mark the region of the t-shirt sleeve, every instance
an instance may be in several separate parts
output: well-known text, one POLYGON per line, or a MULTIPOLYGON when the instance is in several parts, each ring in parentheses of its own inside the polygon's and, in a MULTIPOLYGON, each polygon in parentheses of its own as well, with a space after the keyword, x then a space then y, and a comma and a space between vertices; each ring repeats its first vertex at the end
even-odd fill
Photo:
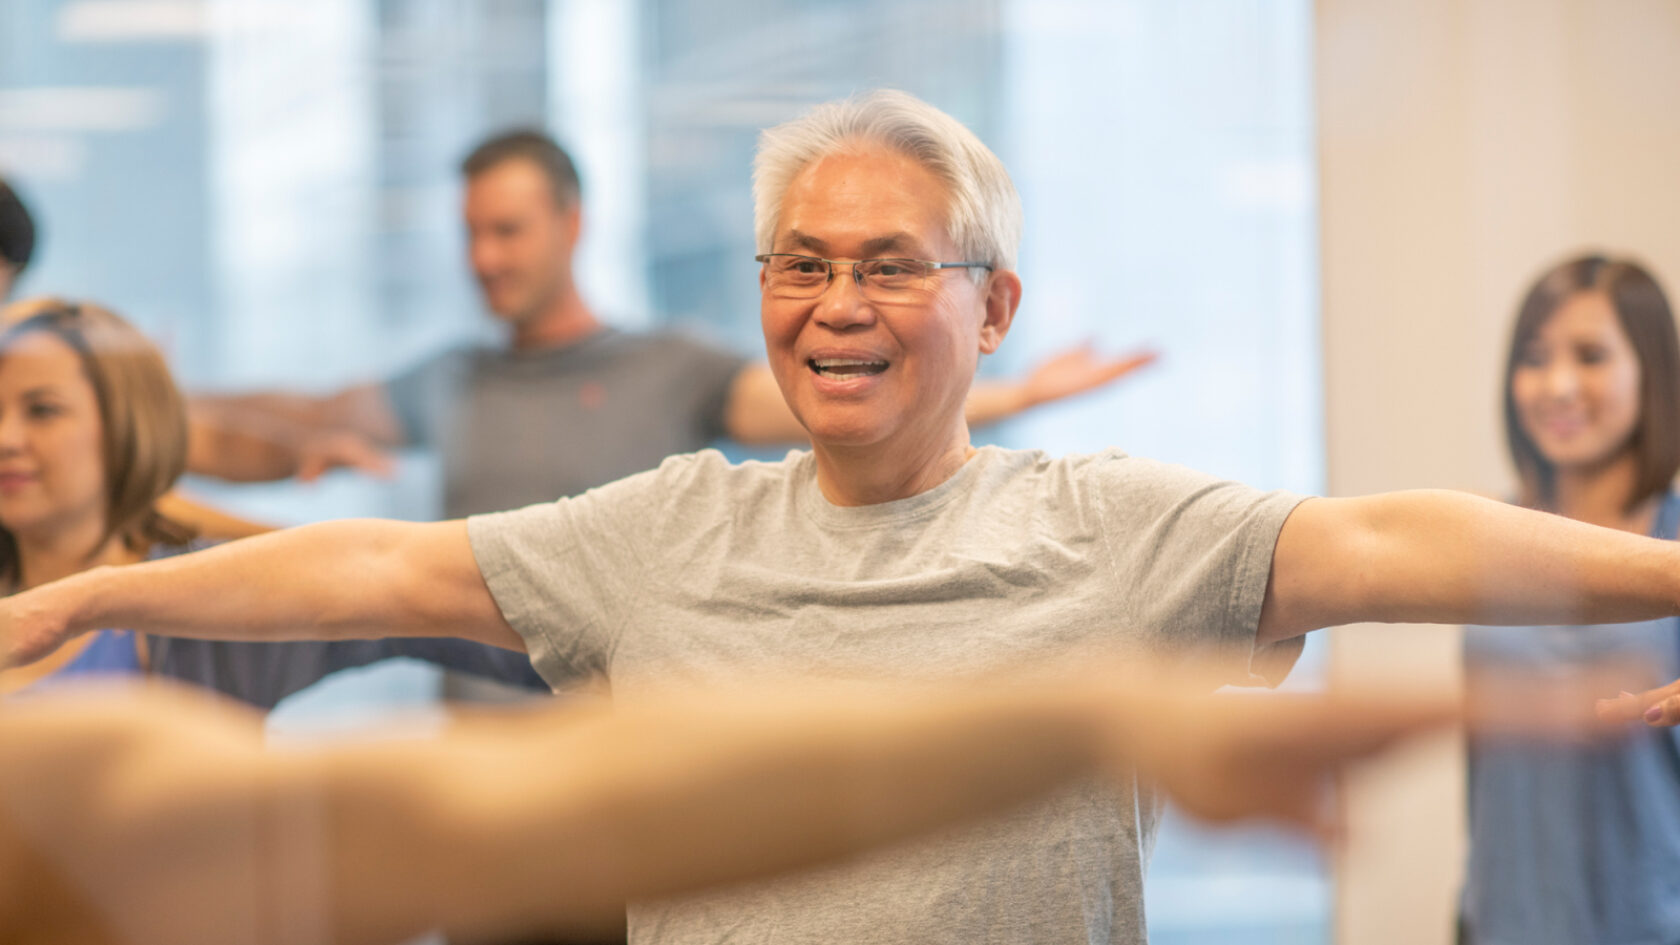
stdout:
POLYGON ((739 355, 684 338, 674 337, 676 365, 674 376, 681 379, 688 389, 674 402, 691 405, 696 429, 704 430, 710 439, 716 439, 728 435, 726 417, 730 394, 734 380, 751 362, 739 355))
POLYGON ((461 361, 467 356, 465 351, 446 351, 418 363, 388 379, 382 386, 401 425, 406 442, 412 447, 435 447, 435 428, 460 374, 461 361))
POLYGON ((577 496, 505 512, 470 517, 467 521, 469 538, 478 567, 504 619, 524 639, 533 667, 557 690, 588 676, 607 673, 627 608, 635 605, 635 579, 646 573, 644 545, 660 489, 657 479, 673 460, 661 468, 624 479, 577 496))
POLYGON ((1180 467, 1116 453, 1099 459, 1097 506, 1115 581, 1121 620, 1151 633, 1156 649, 1167 658, 1215 655, 1230 671, 1232 684, 1278 684, 1289 671, 1302 650, 1301 638, 1256 648, 1255 640, 1277 539, 1284 522, 1305 496, 1283 491, 1264 491, 1180 467))

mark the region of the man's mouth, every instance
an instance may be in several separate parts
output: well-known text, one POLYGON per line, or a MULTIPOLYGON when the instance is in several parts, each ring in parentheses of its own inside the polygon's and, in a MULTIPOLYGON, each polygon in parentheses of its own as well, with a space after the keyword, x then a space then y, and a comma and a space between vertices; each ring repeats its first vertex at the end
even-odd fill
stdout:
POLYGON ((838 358, 811 358, 806 361, 811 370, 824 377, 840 379, 877 375, 885 371, 889 365, 887 361, 838 358))

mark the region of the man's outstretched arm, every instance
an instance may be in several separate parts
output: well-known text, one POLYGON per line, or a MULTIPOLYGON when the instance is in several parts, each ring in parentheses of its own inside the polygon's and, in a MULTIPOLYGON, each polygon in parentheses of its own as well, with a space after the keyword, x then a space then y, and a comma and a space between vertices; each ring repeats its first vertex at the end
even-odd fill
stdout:
POLYGON ((257 640, 454 636, 522 651, 524 642, 503 619, 478 570, 463 521, 417 523, 344 519, 261 535, 198 552, 135 565, 97 568, 0 600, 0 666, 33 662, 79 633, 114 627, 176 637, 257 640))
POLYGON ((1527 624, 1591 624, 1646 620, 1680 613, 1680 544, 1598 527, 1457 492, 1408 491, 1345 499, 1309 499, 1294 510, 1279 533, 1260 625, 1260 643, 1273 642, 1323 627, 1362 622, 1522 625, 1527 624))

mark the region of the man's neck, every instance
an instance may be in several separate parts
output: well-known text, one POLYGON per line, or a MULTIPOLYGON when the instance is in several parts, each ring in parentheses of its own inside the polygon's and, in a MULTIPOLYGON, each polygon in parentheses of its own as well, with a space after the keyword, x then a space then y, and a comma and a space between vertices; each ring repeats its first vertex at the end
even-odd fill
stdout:
POLYGON ((933 489, 950 479, 975 452, 969 440, 966 424, 938 448, 906 451, 897 444, 879 444, 863 448, 836 447, 813 444, 819 488, 830 503, 840 506, 874 505, 911 497, 933 489))
POLYGON ((513 350, 523 352, 565 347, 574 344, 599 330, 602 325, 574 287, 568 288, 549 306, 541 312, 513 325, 511 344, 513 350))

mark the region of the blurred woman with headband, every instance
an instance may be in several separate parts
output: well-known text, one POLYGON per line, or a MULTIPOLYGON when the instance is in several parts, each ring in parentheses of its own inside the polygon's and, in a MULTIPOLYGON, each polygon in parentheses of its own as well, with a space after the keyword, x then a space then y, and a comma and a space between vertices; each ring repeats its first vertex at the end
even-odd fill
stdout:
MULTIPOLYGON (((159 510, 185 468, 188 431, 184 404, 161 354, 143 335, 118 316, 96 305, 37 300, 17 303, 0 313, 0 579, 7 595, 95 567, 130 564, 199 548, 194 527, 159 510)), ((0 692, 95 673, 153 672, 211 687, 264 708, 335 671, 392 656, 412 656, 546 690, 522 655, 477 645, 435 640, 403 641, 393 647, 370 640, 335 643, 218 643, 145 636, 108 628, 70 642, 46 661, 0 674, 0 692)))

